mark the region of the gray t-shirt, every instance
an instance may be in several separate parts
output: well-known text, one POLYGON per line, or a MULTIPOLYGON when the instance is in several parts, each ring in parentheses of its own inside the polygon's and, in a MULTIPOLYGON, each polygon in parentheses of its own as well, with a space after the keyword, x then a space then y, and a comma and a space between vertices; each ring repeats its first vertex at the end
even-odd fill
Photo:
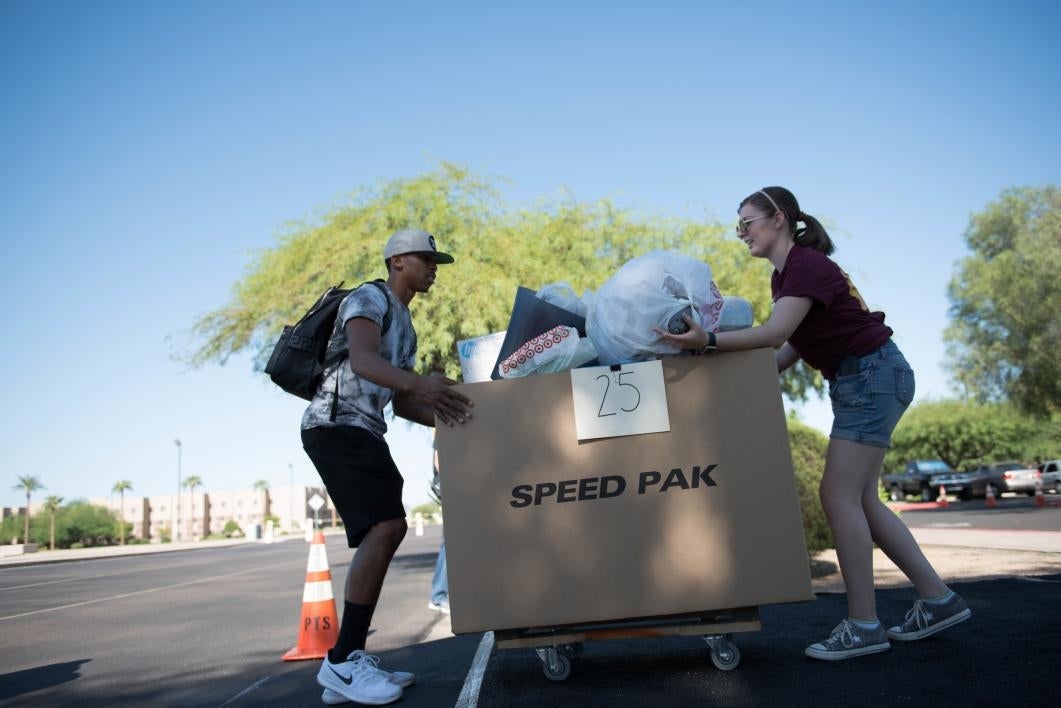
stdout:
MULTIPOLYGON (((383 412, 393 396, 393 391, 358 376, 352 370, 348 358, 343 358, 340 362, 325 369, 318 390, 304 413, 301 429, 317 427, 352 426, 364 428, 382 440, 387 428, 383 412), (340 376, 336 421, 330 421, 331 411, 337 376, 340 376)), ((346 348, 345 324, 352 318, 361 317, 371 320, 382 327, 389 299, 391 322, 387 332, 381 335, 380 355, 395 367, 407 370, 414 370, 417 350, 417 339, 409 311, 387 287, 387 298, 376 285, 365 284, 351 292, 340 305, 334 329, 328 345, 328 357, 346 348)))

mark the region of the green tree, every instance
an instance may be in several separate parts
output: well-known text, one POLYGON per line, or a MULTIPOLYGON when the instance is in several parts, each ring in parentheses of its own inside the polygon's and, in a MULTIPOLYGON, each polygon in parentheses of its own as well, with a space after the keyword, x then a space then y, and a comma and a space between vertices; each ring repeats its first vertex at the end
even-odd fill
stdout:
POLYGON ((113 511, 104 507, 90 504, 83 500, 76 500, 59 510, 56 521, 56 543, 61 548, 102 546, 114 544, 117 539, 115 533, 117 519, 113 511))
MULTIPOLYGON (((201 477, 196 475, 192 475, 184 479, 183 486, 189 489, 191 500, 191 525, 193 538, 195 531, 195 519, 194 496, 195 489, 203 484, 201 477)), ((205 528, 204 530, 204 537, 205 535, 205 528)))
POLYGON ((997 200, 972 217, 964 238, 971 254, 961 262, 949 285, 952 321, 945 332, 950 370, 971 396, 981 402, 1011 400, 1020 410, 1042 417, 1061 412, 1061 290, 1061 192, 1057 187, 1006 189, 997 200))
POLYGON ((265 500, 265 507, 263 511, 263 518, 268 516, 270 513, 270 509, 271 501, 269 491, 270 486, 268 480, 260 479, 255 482, 253 486, 255 490, 264 492, 265 500))
POLYGON ((26 509, 24 525, 23 543, 29 543, 30 517, 30 505, 32 492, 45 488, 38 478, 32 475, 18 476, 18 484, 11 488, 15 491, 24 491, 26 496, 26 509))
POLYGON ((45 499, 44 507, 48 512, 50 516, 50 523, 49 546, 50 550, 55 550, 55 529, 56 515, 62 502, 62 497, 51 495, 45 499))
POLYGON ((120 480, 114 484, 112 491, 120 494, 119 520, 120 530, 120 545, 125 545, 125 536, 126 524, 124 518, 124 495, 125 491, 134 489, 132 483, 127 480, 120 480))
MULTIPOLYGON (((442 163, 435 171, 356 192, 349 203, 310 221, 297 224, 279 238, 276 246, 258 253, 244 277, 235 284, 230 303, 200 318, 192 327, 193 350, 183 355, 192 365, 223 362, 234 353, 250 349, 260 370, 283 324, 295 321, 326 287, 341 281, 351 284, 386 275, 381 253, 386 238, 397 229, 413 225, 431 230, 445 249, 458 257, 455 264, 443 267, 438 287, 411 302, 423 371, 439 370, 458 379, 460 365, 454 353, 455 341, 506 329, 517 285, 536 288, 552 282, 567 281, 578 291, 595 290, 628 260, 653 249, 675 249, 709 263, 721 293, 747 298, 759 322, 770 314, 769 263, 748 257, 746 247, 730 235, 731 226, 661 216, 639 217, 604 200, 589 204, 569 201, 526 208, 505 204, 494 184, 450 163, 442 163)), ((820 391, 823 383, 816 373, 799 366, 781 382, 785 391, 794 399, 803 399, 811 388, 820 391)))
POLYGON ((885 470, 899 469, 909 459, 941 459, 957 471, 976 463, 1013 459, 1032 459, 1050 454, 1050 438, 1058 432, 1058 423, 1036 421, 1021 414, 1010 404, 984 404, 951 400, 921 403, 911 408, 900 421, 893 435, 892 446, 885 458, 885 470))

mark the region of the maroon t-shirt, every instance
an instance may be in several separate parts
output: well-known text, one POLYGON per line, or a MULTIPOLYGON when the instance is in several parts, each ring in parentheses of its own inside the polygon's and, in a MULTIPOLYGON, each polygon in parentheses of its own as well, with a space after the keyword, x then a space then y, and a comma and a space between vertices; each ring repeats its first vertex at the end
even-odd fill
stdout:
POLYGON ((784 296, 807 297, 813 299, 811 309, 789 338, 789 342, 804 361, 821 372, 826 379, 834 378, 841 361, 848 356, 863 356, 874 351, 886 343, 892 334, 892 330, 884 324, 884 312, 871 312, 846 274, 828 257, 809 247, 794 246, 789 253, 782 272, 774 271, 771 282, 773 302, 784 296))

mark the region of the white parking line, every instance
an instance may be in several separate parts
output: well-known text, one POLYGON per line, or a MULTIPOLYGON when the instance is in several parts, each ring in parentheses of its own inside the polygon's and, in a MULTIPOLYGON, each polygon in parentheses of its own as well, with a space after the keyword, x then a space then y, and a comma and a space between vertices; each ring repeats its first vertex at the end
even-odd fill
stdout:
POLYGON ((1054 584, 1061 584, 1061 581, 1035 577, 1023 576, 1018 576, 1016 579, 1029 582, 1045 583, 1054 584))
POLYGON ((261 679, 234 696, 219 707, 219 708, 223 708, 249 693, 257 689, 272 677, 266 677, 261 679))
POLYGON ((470 668, 460 694, 454 708, 476 708, 482 681, 488 661, 494 645, 494 635, 491 630, 484 634, 470 668))

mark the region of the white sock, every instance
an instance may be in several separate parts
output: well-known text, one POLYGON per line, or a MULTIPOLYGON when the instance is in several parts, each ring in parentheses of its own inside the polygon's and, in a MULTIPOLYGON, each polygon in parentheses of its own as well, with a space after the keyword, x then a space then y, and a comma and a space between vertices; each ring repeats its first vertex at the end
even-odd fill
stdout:
POLYGON ((875 629, 881 625, 878 619, 868 620, 851 618, 849 621, 862 629, 869 630, 875 629))

